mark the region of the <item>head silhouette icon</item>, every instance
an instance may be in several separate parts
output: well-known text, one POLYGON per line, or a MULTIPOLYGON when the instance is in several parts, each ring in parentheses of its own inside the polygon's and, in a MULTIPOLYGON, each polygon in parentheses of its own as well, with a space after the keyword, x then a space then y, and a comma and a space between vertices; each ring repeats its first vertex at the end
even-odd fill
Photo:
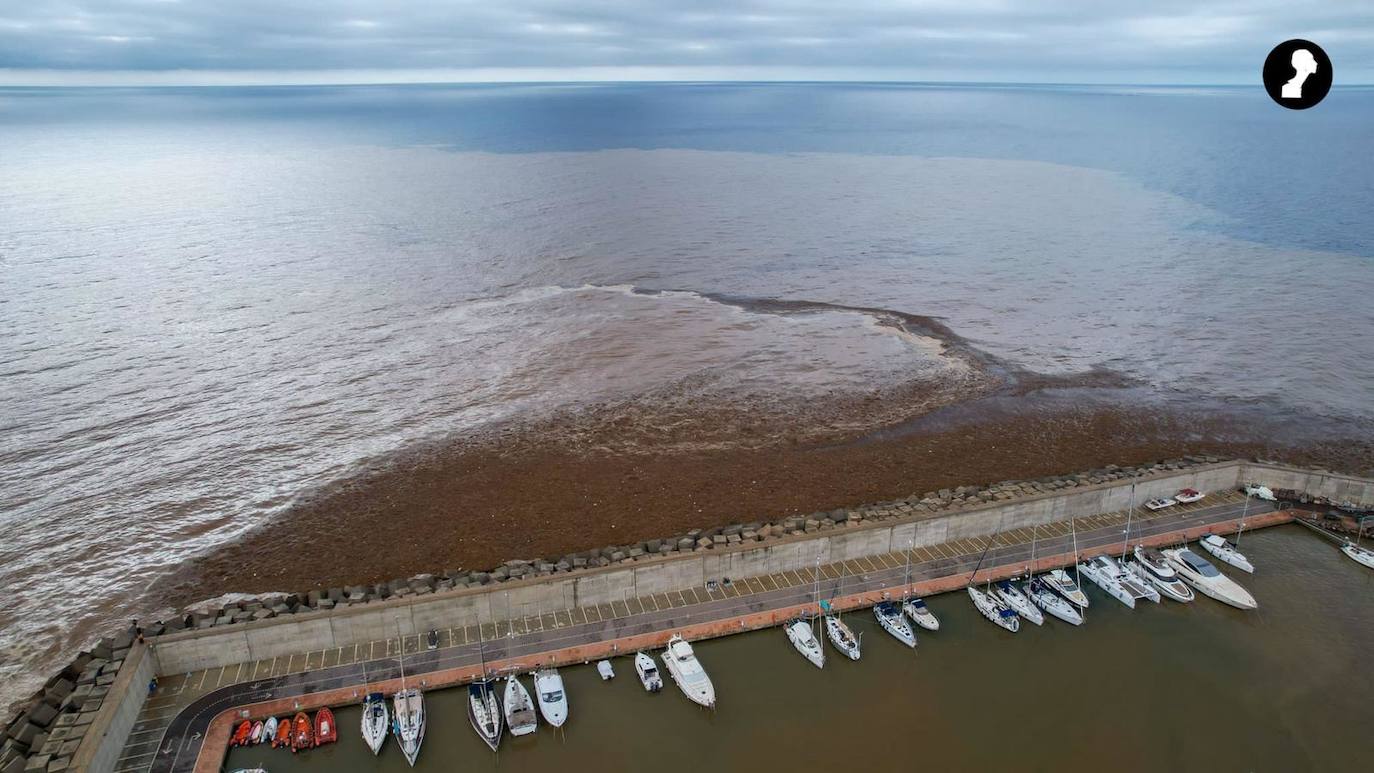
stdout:
POLYGON ((1291 57, 1291 65, 1296 74, 1282 86, 1281 96, 1285 99, 1301 99, 1303 84, 1309 77, 1317 72, 1318 64, 1312 53, 1303 47, 1294 51, 1291 57))

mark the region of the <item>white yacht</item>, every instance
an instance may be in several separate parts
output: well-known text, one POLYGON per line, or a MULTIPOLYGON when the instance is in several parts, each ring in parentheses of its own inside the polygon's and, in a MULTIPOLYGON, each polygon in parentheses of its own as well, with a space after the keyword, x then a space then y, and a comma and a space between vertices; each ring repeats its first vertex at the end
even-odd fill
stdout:
POLYGON ((906 600, 902 605, 903 612, 916 624, 929 631, 937 631, 940 626, 939 620, 929 609, 923 600, 919 597, 906 600))
POLYGON ((1253 609, 1257 607, 1257 603, 1251 594, 1241 586, 1219 572, 1212 564, 1187 548, 1166 549, 1162 552, 1183 580, 1205 595, 1241 609, 1253 609))
POLYGON ((1004 604, 993 594, 986 593, 970 585, 967 590, 975 606, 982 615, 991 622, 1013 633, 1019 631, 1019 618, 1015 612, 1004 604))
POLYGON ((516 675, 510 675, 507 679, 504 695, 503 705, 506 724, 513 736, 522 736, 536 731, 538 714, 528 691, 516 675))
POLYGON ((1091 560, 1078 565, 1080 574, 1086 577, 1108 594, 1133 610, 1135 606, 1135 596, 1118 581, 1119 569, 1113 561, 1108 556, 1099 556, 1091 560))
POLYGON ((1064 621, 1074 625, 1079 625, 1083 624, 1083 617, 1079 609, 1054 592, 1038 577, 1033 577, 1025 584, 1024 591, 1033 602, 1046 612, 1064 621))
POLYGON ((661 690, 663 683, 656 664, 652 656, 643 652, 637 652, 634 659, 635 669, 645 690, 651 693, 655 693, 661 690))
POLYGON ((848 626, 837 615, 827 615, 824 619, 824 623, 828 637, 836 648, 852 660, 858 661, 861 656, 859 640, 848 626))
POLYGON ((1057 592, 1070 602, 1080 608, 1085 608, 1089 606, 1089 600, 1087 596, 1080 588, 1072 576, 1065 569, 1055 569, 1039 578, 1049 587, 1057 592))
POLYGON ((473 728, 486 744, 494 751, 499 747, 502 731, 502 714, 495 686, 491 680, 480 679, 469 684, 468 699, 468 714, 473 728))
POLYGON ((905 620, 900 607, 892 601, 883 601, 874 606, 875 617, 883 628, 896 639, 909 647, 915 647, 917 642, 915 632, 905 620))
POLYGON ((1201 547, 1222 562, 1249 573, 1254 573, 1254 567, 1243 554, 1238 551, 1233 543, 1217 535, 1213 534, 1203 537, 1200 541, 1201 547))
POLYGON ((361 722, 361 734, 369 748, 373 751, 374 755, 378 754, 386 739, 390 723, 386 700, 381 692, 368 693, 363 703, 361 722))
POLYGON ((1353 560, 1369 568, 1374 569, 1374 552, 1368 549, 1353 543, 1347 542, 1340 548, 1341 552, 1353 560))
POLYGON ((1021 617, 1036 625, 1043 625, 1044 619, 1042 613, 1028 597, 1008 580, 1002 580, 993 584, 993 591, 1000 600, 1014 611, 1021 617))
POLYGON ((787 637, 800 654, 818 668, 823 668, 825 664, 824 651, 820 641, 816 636, 812 625, 808 621, 797 618, 790 621, 784 626, 787 637))
POLYGON ((1135 561, 1128 565, 1129 570, 1138 578, 1153 585, 1162 595, 1177 601, 1186 603, 1193 601, 1194 595, 1190 587, 1182 581, 1168 561, 1157 549, 1138 545, 1134 550, 1135 561))
POLYGON ((713 684, 696 657, 690 644, 678 634, 673 634, 663 655, 665 668, 684 694, 693 701, 707 708, 714 708, 716 696, 713 684))
POLYGON ((419 689, 409 688, 396 693, 393 697, 393 731, 409 764, 413 766, 424 738, 426 723, 422 694, 419 689))
POLYGON ((560 674, 556 668, 535 670, 534 675, 535 691, 540 712, 548 724, 555 728, 561 727, 567 720, 569 711, 568 700, 560 674))
POLYGON ((1118 581, 1123 587, 1137 599, 1147 599, 1155 603, 1160 603, 1162 599, 1160 592, 1148 581, 1140 578, 1130 567, 1131 562, 1127 559, 1117 564, 1119 570, 1118 581))

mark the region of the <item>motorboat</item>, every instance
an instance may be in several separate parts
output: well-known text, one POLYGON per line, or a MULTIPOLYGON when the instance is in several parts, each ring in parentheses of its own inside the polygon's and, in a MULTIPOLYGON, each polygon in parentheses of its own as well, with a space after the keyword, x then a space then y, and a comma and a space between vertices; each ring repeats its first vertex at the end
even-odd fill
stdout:
POLYGON ((663 655, 665 668, 683 693, 691 700, 707 708, 714 708, 716 696, 713 684, 696 657, 691 645, 678 634, 673 634, 663 655))
POLYGON ((247 741, 247 745, 256 745, 261 743, 265 727, 265 723, 260 720, 252 724, 249 736, 247 741))
POLYGON ((1192 488, 1184 488, 1177 492, 1174 496, 1175 501, 1182 504, 1186 504, 1199 501, 1204 498, 1204 494, 1192 488))
POLYGON ((1055 569, 1040 577, 1046 586, 1055 591, 1073 604, 1081 608, 1089 607, 1089 598, 1081 589, 1078 584, 1068 572, 1062 569, 1055 569))
POLYGON ((493 680, 480 679, 468 684, 468 714, 472 726, 482 740, 494 751, 498 749, 502 732, 502 715, 493 680))
POLYGON ((554 728, 560 727, 567 721, 569 710, 568 699, 561 676, 556 668, 535 670, 534 675, 535 692, 540 712, 546 722, 554 728))
POLYGON ((1000 600, 1014 611, 1021 617, 1036 625, 1043 625, 1044 619, 1042 613, 1030 599, 1019 589, 1008 580, 1002 580, 993 584, 993 592, 1000 600))
POLYGON ((1270 501, 1276 501, 1276 497, 1271 489, 1265 486, 1255 483, 1247 483, 1242 489, 1246 496, 1251 496, 1270 501))
POLYGON ((276 717, 269 717, 264 723, 264 728, 258 743, 268 743, 275 748, 279 723, 276 717))
POLYGON ((912 622, 929 631, 937 631, 940 626, 939 620, 929 609, 923 600, 919 597, 906 600, 902 605, 902 610, 912 622))
POLYGON ((824 619, 824 623, 827 634, 833 645, 841 652, 852 660, 858 661, 861 656, 859 639, 848 626, 837 615, 827 615, 824 619))
POLYGON ((364 700, 361 721, 361 735, 372 752, 377 755, 384 744, 387 735, 389 722, 389 714, 384 696, 379 691, 367 695, 364 700))
POLYGON ((1079 573, 1087 578, 1108 594, 1133 610, 1135 606, 1135 596, 1118 582, 1119 568, 1108 556, 1099 556, 1091 560, 1078 565, 1079 573))
POLYGON ((309 716, 304 712, 298 712, 292 720, 291 747, 293 752, 314 748, 314 725, 309 716))
POLYGON ((899 641, 909 647, 915 647, 917 643, 915 632, 906 621, 900 607, 892 601, 883 601, 874 606, 873 610, 877 620, 886 631, 899 641))
POLYGON ((1235 544, 1215 534, 1204 536, 1200 541, 1201 547, 1222 562, 1249 573, 1254 573, 1254 567, 1243 554, 1238 551, 1235 544))
POLYGON ((510 675, 506 681, 503 703, 505 722, 513 736, 520 736, 535 732, 537 728, 538 714, 528 691, 516 675, 510 675))
POLYGON ((824 652, 820 641, 816 636, 811 624, 807 620, 793 619, 784 626, 787 637, 800 654, 818 668, 824 667, 825 661, 824 652))
POLYGON ((1171 549, 1166 549, 1162 552, 1183 580, 1199 591, 1217 600, 1241 609, 1253 609, 1257 607, 1257 603, 1252 595, 1244 588, 1220 572, 1209 562, 1186 547, 1171 549))
POLYGON ((338 736, 337 725, 332 710, 326 706, 317 711, 314 719, 315 739, 315 745, 319 746, 335 742, 338 736))
POLYGON ((603 681, 607 681, 613 679, 615 675, 611 662, 608 660, 604 659, 597 662, 596 667, 599 675, 603 681))
POLYGON ((663 683, 656 663, 651 655, 643 652, 637 652, 634 659, 635 669, 646 692, 655 693, 661 690, 663 683))
POLYGON ((1083 617, 1078 608, 1053 591, 1038 577, 1032 577, 1025 585, 1024 592, 1034 603, 1046 612, 1064 621, 1074 625, 1082 625, 1083 617))
POLYGON ((1353 543, 1348 542, 1340 548, 1341 552, 1353 560, 1369 568, 1374 569, 1374 552, 1368 549, 1353 543))
POLYGON ((244 769, 235 769, 229 773, 269 773, 265 768, 257 767, 258 768, 244 769))
POLYGON ((417 688, 408 688, 396 693, 392 699, 392 708, 393 732, 409 764, 414 765, 424 738, 426 726, 426 719, 423 701, 423 694, 417 688))
POLYGON ((1176 500, 1170 497, 1157 497, 1146 501, 1144 504, 1147 509, 1154 511, 1165 509, 1176 504, 1176 500))
POLYGON ((1174 600, 1185 603, 1193 601, 1194 595, 1190 587, 1183 582, 1163 554, 1154 548, 1137 545, 1134 550, 1135 561, 1130 563, 1128 568, 1137 578, 1153 585, 1162 595, 1174 600))
POLYGON ((990 593, 986 593, 970 585, 967 590, 975 606, 984 617, 995 624, 1013 633, 1019 631, 1019 618, 1015 612, 990 593))

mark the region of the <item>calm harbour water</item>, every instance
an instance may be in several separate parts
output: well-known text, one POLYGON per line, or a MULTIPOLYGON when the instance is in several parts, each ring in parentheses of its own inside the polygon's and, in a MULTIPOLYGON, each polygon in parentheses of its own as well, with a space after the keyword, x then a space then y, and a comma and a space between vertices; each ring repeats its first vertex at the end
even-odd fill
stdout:
MULTIPOLYGON (((604 684, 591 665, 562 670, 570 697, 570 719, 561 736, 543 725, 534 737, 504 739, 499 756, 490 753, 467 724, 463 690, 427 694, 428 734, 415 770, 721 770, 1095 770, 1108 763, 1117 771, 1198 770, 1230 771, 1363 770, 1358 755, 1370 752, 1367 723, 1374 674, 1360 662, 1374 645, 1374 573, 1342 557, 1334 546, 1295 525, 1243 535, 1240 546, 1257 568, 1255 576, 1226 570, 1258 597, 1260 609, 1244 613, 1203 597, 1188 605, 1146 603, 1132 612, 1091 586, 1087 622, 1078 629, 1052 620, 1009 635, 978 617, 962 591, 928 600, 943 624, 938 633, 922 633, 915 653, 890 640, 865 609, 845 617, 863 636, 863 659, 855 663, 830 655, 823 671, 802 660, 778 629, 701 642, 696 649, 717 687, 719 706, 714 713, 700 711, 668 683, 659 695, 644 694, 626 657, 615 660, 617 678, 604 684)), ((400 772, 408 769, 392 738, 374 760, 357 733, 358 709, 352 706, 337 713, 342 731, 337 745, 298 755, 267 749, 234 750, 228 769, 262 764, 273 773, 319 770, 400 772)))

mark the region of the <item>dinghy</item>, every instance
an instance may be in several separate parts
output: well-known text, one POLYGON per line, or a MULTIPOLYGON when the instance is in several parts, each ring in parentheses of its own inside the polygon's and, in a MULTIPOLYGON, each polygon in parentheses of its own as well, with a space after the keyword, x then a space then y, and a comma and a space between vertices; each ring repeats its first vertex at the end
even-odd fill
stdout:
POLYGON ((1194 594, 1187 584, 1182 581, 1164 556, 1156 549, 1138 545, 1134 550, 1135 560, 1128 567, 1138 578, 1151 584, 1163 595, 1183 603, 1191 602, 1194 598, 1194 594))
POLYGON ((873 607, 875 616, 883 628, 896 639, 909 647, 915 647, 917 643, 916 634, 904 618, 901 608, 895 603, 891 601, 883 601, 873 607))
POLYGON ((291 743, 291 720, 287 718, 278 721, 276 734, 275 734, 272 745, 275 748, 289 748, 291 743))
POLYGON ((1119 568, 1109 557, 1099 556, 1091 560, 1078 565, 1079 572, 1111 596, 1133 610, 1135 606, 1135 596, 1124 588, 1118 580, 1119 568))
POLYGON ((613 679, 615 675, 611 662, 608 660, 604 659, 597 662, 596 667, 599 674, 603 681, 607 681, 613 679))
POLYGON ((261 743, 265 727, 265 723, 260 720, 253 723, 246 745, 256 745, 261 743))
POLYGON ((493 751, 497 750, 501 739, 502 727, 501 711, 494 686, 490 680, 480 679, 469 684, 468 693, 468 714, 472 726, 479 736, 493 751))
POLYGON ((1074 625, 1082 625, 1083 617, 1077 608, 1055 593, 1039 577, 1034 577, 1024 586, 1024 592, 1034 603, 1046 612, 1064 621, 1074 625))
POLYGON ((337 726, 331 709, 324 707, 317 712, 314 719, 315 745, 319 746, 335 742, 337 738, 337 726))
POLYGON ((291 750, 295 752, 312 748, 314 744, 314 726, 309 716, 303 712, 298 712, 292 721, 291 750))
POLYGON ((520 736, 535 732, 537 728, 537 712, 529 693, 517 676, 512 675, 507 678, 503 702, 506 724, 513 736, 520 736))
POLYGON ((902 607, 903 612, 916 624, 929 631, 937 631, 940 626, 939 620, 929 609, 923 600, 918 597, 903 602, 902 607))
POLYGON ((976 608, 985 618, 1002 628, 1014 633, 1019 630, 1019 618, 1013 610, 1005 605, 996 597, 970 585, 967 589, 968 593, 976 608))
POLYGON ((643 652, 637 652, 634 661, 636 671, 645 690, 651 693, 655 693, 661 690, 663 683, 655 661, 652 656, 643 652))
POLYGON ((259 743, 269 743, 272 747, 276 747, 276 738, 278 730, 278 720, 274 717, 270 717, 265 721, 263 731, 259 743))
POLYGON ((1003 580, 994 584, 993 593, 1005 604, 1020 616, 1036 625, 1043 625, 1044 619, 1039 609, 1017 588, 1009 580, 1003 580))
POLYGON ((231 748, 242 746, 247 744, 252 733, 253 723, 247 720, 243 720, 237 727, 231 738, 230 744, 231 748))
POLYGON ((1069 573, 1062 569, 1056 569, 1038 578, 1043 581, 1046 586, 1055 591, 1071 603, 1080 608, 1085 608, 1089 606, 1089 599, 1069 573))
POLYGON ((361 721, 361 734, 369 748, 373 751, 374 755, 378 754, 385 741, 388 732, 389 718, 386 701, 382 693, 374 692, 367 695, 364 700, 361 721))
POLYGON ((1254 573, 1254 568, 1247 558, 1237 550, 1235 544, 1217 535, 1213 534, 1203 537, 1200 541, 1201 547, 1222 562, 1249 573, 1254 573))
POLYGON ((680 689, 689 699, 707 708, 714 708, 716 696, 713 684, 696 657, 690 644, 678 634, 673 634, 663 656, 665 667, 680 689))
POLYGON ((1244 588, 1219 572, 1213 565, 1189 549, 1185 548, 1167 549, 1162 552, 1183 580, 1202 593, 1222 602, 1241 609, 1257 609, 1257 603, 1252 595, 1244 588))
POLYGON ((421 691, 414 688, 404 689, 393 696, 393 731, 405 757, 410 765, 414 765, 424 738, 426 727, 426 718, 421 691))
POLYGON ((827 634, 833 645, 841 652, 851 659, 856 661, 860 659, 860 642, 853 632, 837 615, 827 615, 824 622, 827 634))
POLYGON ((1368 568, 1374 569, 1374 552, 1366 548, 1360 546, 1353 543, 1347 542, 1340 549, 1346 556, 1368 568))
POLYGON ((803 619, 795 619, 788 622, 784 627, 787 636, 796 650, 811 663, 819 668, 823 668, 825 663, 824 653, 820 640, 816 637, 811 624, 803 619))
POLYGON ((561 676, 556 668, 538 670, 534 672, 535 691, 540 712, 547 723, 554 728, 560 727, 567 721, 569 710, 568 701, 561 676))

